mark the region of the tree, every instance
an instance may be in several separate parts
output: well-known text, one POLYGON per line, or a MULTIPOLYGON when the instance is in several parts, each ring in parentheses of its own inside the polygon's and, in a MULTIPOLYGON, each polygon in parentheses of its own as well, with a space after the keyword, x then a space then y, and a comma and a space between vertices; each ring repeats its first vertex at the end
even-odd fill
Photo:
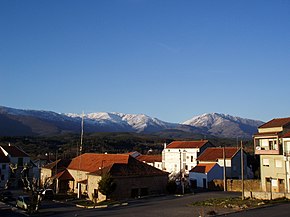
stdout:
POLYGON ((102 175, 101 179, 98 183, 99 187, 99 191, 108 198, 115 190, 116 188, 116 182, 115 184, 114 180, 109 173, 106 173, 102 175))

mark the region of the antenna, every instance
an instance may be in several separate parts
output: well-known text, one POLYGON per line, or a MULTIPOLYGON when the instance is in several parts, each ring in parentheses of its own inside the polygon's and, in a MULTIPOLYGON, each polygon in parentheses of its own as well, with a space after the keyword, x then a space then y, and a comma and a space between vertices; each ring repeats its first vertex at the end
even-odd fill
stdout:
POLYGON ((80 144, 79 155, 83 154, 82 153, 83 138, 84 130, 84 111, 82 114, 81 129, 81 139, 80 144))

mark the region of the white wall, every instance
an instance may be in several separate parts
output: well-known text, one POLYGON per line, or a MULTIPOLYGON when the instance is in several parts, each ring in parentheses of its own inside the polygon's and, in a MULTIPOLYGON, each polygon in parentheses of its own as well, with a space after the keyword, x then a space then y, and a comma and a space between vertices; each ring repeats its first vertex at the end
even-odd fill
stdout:
POLYGON ((197 163, 196 159, 199 151, 199 149, 166 149, 168 148, 164 149, 162 153, 163 157, 163 164, 165 171, 172 173, 178 173, 182 168, 187 173, 194 167, 198 164, 197 163), (187 170, 186 168, 187 165, 187 170))

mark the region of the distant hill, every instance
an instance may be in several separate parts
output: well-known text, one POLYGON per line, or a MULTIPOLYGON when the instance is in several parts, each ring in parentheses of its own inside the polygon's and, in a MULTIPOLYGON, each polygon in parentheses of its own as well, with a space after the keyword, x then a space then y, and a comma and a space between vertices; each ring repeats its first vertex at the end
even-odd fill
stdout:
POLYGON ((239 137, 243 138, 244 137, 248 138, 252 136, 256 132, 258 127, 264 123, 261 121, 242 118, 229 115, 214 113, 206 114, 196 116, 189 120, 183 122, 183 124, 193 126, 202 129, 207 132, 211 135, 219 137, 225 137, 232 138, 239 137))
MULTIPOLYGON (((177 136, 178 138, 189 137, 195 137, 209 136, 233 138, 240 137, 244 137, 249 138, 257 131, 257 127, 264 123, 260 121, 241 118, 228 115, 214 113, 197 116, 181 124, 162 121, 156 118, 153 118, 143 114, 128 114, 118 113, 98 112, 84 115, 84 129, 86 133, 99 132, 131 132, 152 134, 159 135, 165 135, 169 137, 177 136)), ((65 114, 61 114, 49 111, 27 110, 17 109, 0 106, 0 136, 32 136, 55 135, 66 133, 80 133, 82 115, 69 113, 65 114)))

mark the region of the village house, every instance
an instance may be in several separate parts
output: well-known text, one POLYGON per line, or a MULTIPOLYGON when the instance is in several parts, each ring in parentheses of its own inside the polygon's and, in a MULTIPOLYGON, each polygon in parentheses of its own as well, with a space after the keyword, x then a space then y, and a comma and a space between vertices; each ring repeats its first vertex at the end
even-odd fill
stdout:
POLYGON ((69 190, 68 181, 73 179, 66 169, 71 161, 72 160, 63 159, 59 159, 57 160, 42 167, 41 166, 41 171, 40 178, 42 187, 46 187, 43 185, 46 185, 50 181, 56 193, 65 193, 69 190))
POLYGON ((23 186, 23 183, 21 177, 21 173, 24 167, 28 167, 29 171, 28 178, 31 179, 34 177, 39 179, 39 170, 31 160, 29 155, 19 148, 10 144, 6 146, 0 146, 0 148, 4 155, 9 158, 9 167, 7 167, 7 170, 10 170, 9 175, 10 187, 18 188, 23 186), (10 172, 12 167, 15 172, 15 173, 10 172))
POLYGON ((10 161, 9 160, 8 156, 6 156, 2 150, 1 148, 0 150, 0 189, 6 188, 5 187, 5 186, 9 178, 10 169, 9 166, 10 161))
POLYGON ((202 140, 200 141, 174 141, 167 145, 165 143, 162 153, 162 169, 172 174, 177 174, 181 172, 186 174, 190 173, 188 172, 197 165, 197 159, 200 154, 207 148, 213 146, 213 144, 207 140, 202 140))
POLYGON ((190 170, 189 175, 189 180, 191 188, 208 188, 208 183, 213 180, 216 179, 223 179, 223 168, 217 163, 200 163, 192 169, 190 170))
POLYGON ((72 190, 80 195, 85 193, 92 201, 96 196, 99 202, 107 198, 98 191, 98 183, 101 179, 103 174, 108 173, 110 174, 116 184, 116 188, 111 197, 116 199, 131 198, 148 195, 165 193, 165 189, 168 179, 168 174, 156 168, 141 162, 128 154, 105 154, 85 153, 73 159, 67 169, 73 178, 73 180, 69 181, 69 185, 72 190))
POLYGON ((263 191, 274 192, 280 192, 282 193, 289 192, 289 161, 290 139, 290 117, 288 118, 280 118, 274 119, 258 127, 258 133, 254 135, 254 140, 255 154, 260 156, 260 171, 261 183, 263 191))
MULTIPOLYGON (((236 147, 209 147, 211 148, 207 148, 197 159, 199 165, 200 164, 216 163, 222 168, 224 167, 224 163, 225 161, 226 169, 226 178, 235 179, 240 179, 241 177, 241 149, 236 147)), ((248 176, 247 161, 247 157, 245 152, 243 152, 244 156, 243 158, 244 162, 244 170, 245 176, 243 177, 247 178, 248 176)))

